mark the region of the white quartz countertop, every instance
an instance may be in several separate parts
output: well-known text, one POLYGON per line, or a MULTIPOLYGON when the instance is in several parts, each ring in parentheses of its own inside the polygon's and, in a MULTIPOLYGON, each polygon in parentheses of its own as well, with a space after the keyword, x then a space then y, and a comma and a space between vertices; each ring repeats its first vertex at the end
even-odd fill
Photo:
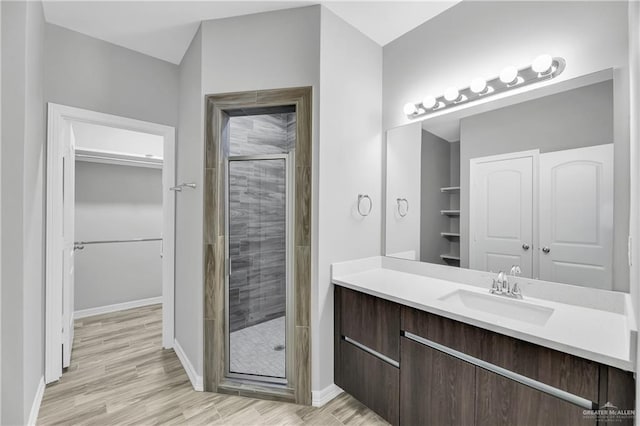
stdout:
MULTIPOLYGON (((338 285, 448 318, 608 365, 629 371, 635 371, 635 346, 637 331, 629 307, 624 312, 600 309, 538 298, 527 297, 526 291, 522 302, 553 309, 553 313, 544 324, 536 324, 502 316, 500 314, 470 309, 461 304, 452 304, 439 299, 458 290, 489 295, 487 288, 382 267, 376 262, 366 262, 358 267, 352 267, 346 262, 332 266, 332 282, 338 285)), ((523 303, 510 298, 509 303, 523 303)), ((492 295, 498 299, 505 296, 492 295)))

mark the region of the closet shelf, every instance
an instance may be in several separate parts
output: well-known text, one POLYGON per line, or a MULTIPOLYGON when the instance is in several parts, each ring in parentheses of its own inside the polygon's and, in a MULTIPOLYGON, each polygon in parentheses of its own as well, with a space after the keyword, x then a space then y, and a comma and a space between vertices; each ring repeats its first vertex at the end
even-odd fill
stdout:
POLYGON ((456 255, 448 254, 441 254, 440 257, 445 260, 449 260, 460 261, 460 256, 456 255))
POLYGON ((151 157, 106 151, 82 149, 75 149, 75 157, 77 161, 81 161, 108 164, 153 168, 161 169, 163 166, 163 158, 151 157))
POLYGON ((443 192, 457 192, 460 190, 460 186, 453 186, 449 187, 444 187, 440 188, 440 191, 443 192))
POLYGON ((439 234, 443 237, 460 237, 460 233, 454 232, 442 232, 439 234))
POLYGON ((459 216, 460 214, 460 210, 442 210, 440 211, 442 215, 453 216, 459 216))

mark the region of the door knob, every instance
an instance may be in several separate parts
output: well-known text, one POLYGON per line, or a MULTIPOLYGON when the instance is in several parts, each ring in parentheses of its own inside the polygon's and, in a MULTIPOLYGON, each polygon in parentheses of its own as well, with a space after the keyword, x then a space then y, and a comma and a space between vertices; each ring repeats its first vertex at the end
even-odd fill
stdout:
POLYGON ((545 246, 545 247, 542 248, 543 253, 548 254, 550 252, 550 248, 545 246))
POLYGON ((525 242, 522 246, 523 250, 527 251, 530 247, 530 245, 526 243, 525 242))

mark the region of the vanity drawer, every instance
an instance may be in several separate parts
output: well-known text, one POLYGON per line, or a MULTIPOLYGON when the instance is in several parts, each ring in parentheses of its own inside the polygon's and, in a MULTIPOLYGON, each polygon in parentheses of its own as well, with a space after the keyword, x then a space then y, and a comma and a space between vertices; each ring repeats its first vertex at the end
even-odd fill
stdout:
POLYGON ((341 299, 335 304, 340 311, 340 335, 351 339, 365 346, 390 358, 395 361, 399 361, 400 323, 400 306, 392 302, 345 288, 336 287, 335 297, 341 299))
POLYGON ((476 372, 475 395, 476 399, 475 426, 510 426, 514 425, 545 426, 555 425, 560 426, 596 425, 595 417, 585 416, 582 408, 486 370, 477 367, 476 372))
POLYGON ((598 403, 600 367, 598 363, 543 347, 493 332, 414 309, 402 306, 401 329, 450 348, 546 384, 598 403))
POLYGON ((335 383, 340 387, 393 425, 399 425, 399 401, 400 369, 368 353, 345 340, 341 340, 339 348, 342 377, 335 383))

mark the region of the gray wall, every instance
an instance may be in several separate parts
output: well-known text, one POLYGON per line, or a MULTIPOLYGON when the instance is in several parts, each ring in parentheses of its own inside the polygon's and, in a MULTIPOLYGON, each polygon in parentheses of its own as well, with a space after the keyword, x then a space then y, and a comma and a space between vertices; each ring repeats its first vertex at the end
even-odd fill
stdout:
MULTIPOLYGON (((284 316, 286 309, 286 231, 286 171, 283 160, 266 161, 240 161, 231 163, 229 171, 229 252, 232 270, 229 281, 229 330, 234 331, 272 319, 284 316)), ((295 148, 296 126, 295 113, 231 117, 229 121, 229 156, 290 153, 295 148)))
POLYGON ((2 124, 1 168, 2 176, 1 200, 2 210, 2 331, 2 379, 0 391, 2 400, 2 424, 26 424, 44 369, 44 176, 45 110, 43 100, 43 66, 44 20, 41 2, 2 2, 2 9, 2 124))
POLYGON ((614 236, 614 289, 628 292, 628 271, 626 249, 628 231, 629 195, 629 139, 614 140, 614 98, 612 80, 600 83, 477 115, 461 120, 461 231, 462 266, 468 266, 469 246, 468 236, 469 222, 469 159, 477 157, 535 149, 545 152, 555 151, 614 142, 615 189, 614 194, 615 227, 614 236))
MULTIPOLYGON (((92 163, 76 161, 75 214, 75 241, 88 241, 139 238, 160 238, 162 231, 162 170, 149 168, 92 163)), ((74 310, 80 310, 162 296, 161 241, 149 242, 87 245, 75 254, 75 279, 74 310)))
POLYGON ((441 236, 439 232, 448 231, 450 227, 450 221, 455 220, 440 214, 440 209, 449 209, 449 195, 441 192, 439 188, 450 186, 450 162, 451 151, 449 142, 436 136, 429 132, 422 130, 420 201, 421 205, 420 216, 420 260, 425 262, 447 264, 440 258, 440 254, 449 253, 449 241, 441 236))
POLYGON ((312 346, 312 388, 315 393, 333 384, 333 286, 330 281, 330 263, 378 255, 381 253, 382 212, 382 139, 381 135, 382 93, 382 48, 325 7, 321 7, 320 55, 320 92, 313 97, 320 96, 319 114, 314 125, 319 131, 319 139, 314 140, 314 176, 313 201, 314 231, 312 235, 312 257, 313 261, 312 276, 312 346), (358 193, 368 193, 373 201, 373 209, 369 216, 363 218, 355 211, 358 193))
POLYGON ((203 244, 203 195, 202 191, 204 147, 204 120, 201 72, 202 52, 202 33, 199 29, 180 65, 179 86, 179 116, 177 150, 176 183, 195 182, 197 186, 195 190, 186 190, 176 195, 175 274, 175 338, 199 375, 203 373, 203 310, 203 284, 202 280, 203 262, 202 248, 203 244))
POLYGON ((97 39, 54 25, 46 24, 45 43, 45 95, 46 101, 132 118, 173 126, 178 124, 178 67, 173 64, 97 39))
MULTIPOLYGON (((196 182, 197 190, 184 191, 177 196, 176 228, 176 338, 198 374, 202 376, 203 330, 203 279, 202 270, 203 214, 202 199, 204 130, 204 94, 305 86, 314 86, 313 102, 314 122, 318 121, 318 100, 316 91, 319 83, 319 8, 317 6, 207 21, 203 22, 200 30, 180 66, 180 113, 177 155, 178 161, 177 182, 196 182)), ((313 134, 314 144, 318 138, 317 127, 313 134)))

